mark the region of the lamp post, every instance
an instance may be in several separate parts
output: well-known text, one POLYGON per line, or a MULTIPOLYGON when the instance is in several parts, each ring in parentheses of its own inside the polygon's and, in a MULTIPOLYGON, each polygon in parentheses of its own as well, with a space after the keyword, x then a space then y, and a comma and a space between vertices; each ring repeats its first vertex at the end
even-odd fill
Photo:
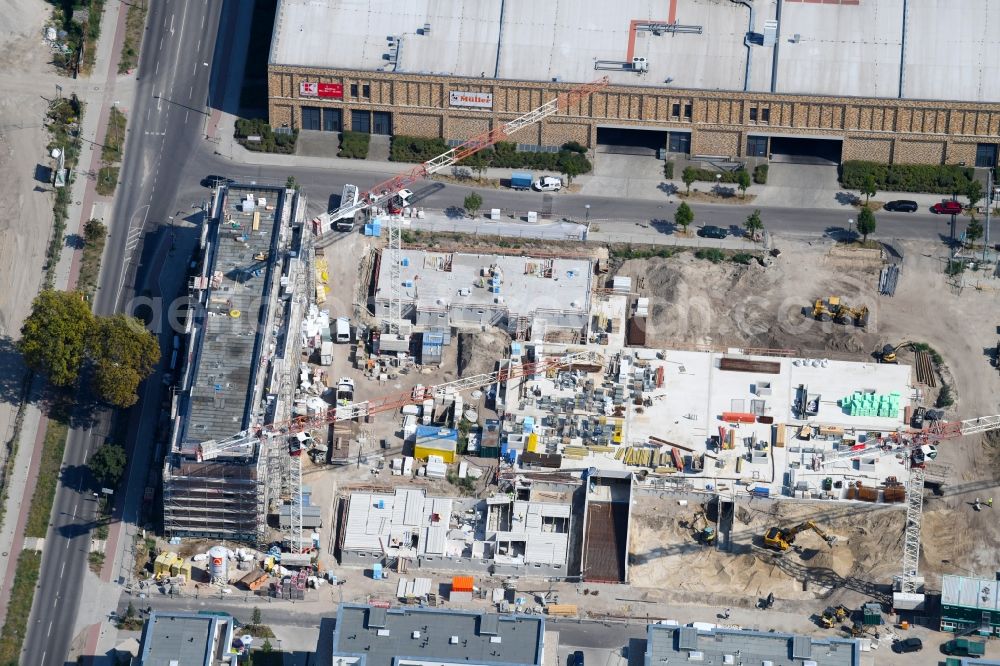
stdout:
POLYGON ((721 182, 722 174, 718 172, 715 176, 716 180, 715 190, 717 195, 719 194, 719 189, 721 182))
POLYGON ((854 223, 854 219, 850 218, 848 221, 848 230, 849 240, 853 235, 852 227, 854 223))
POLYGON ((585 207, 585 221, 587 226, 588 232, 589 230, 589 225, 590 227, 589 218, 591 206, 590 204, 586 204, 585 207))

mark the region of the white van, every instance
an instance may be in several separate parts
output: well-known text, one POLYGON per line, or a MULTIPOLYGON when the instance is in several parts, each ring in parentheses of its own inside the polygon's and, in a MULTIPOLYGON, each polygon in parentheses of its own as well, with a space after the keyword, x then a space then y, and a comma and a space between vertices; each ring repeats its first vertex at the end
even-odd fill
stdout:
POLYGON ((350 342, 350 322, 348 318, 344 317, 340 317, 336 319, 335 326, 335 340, 338 344, 350 342))

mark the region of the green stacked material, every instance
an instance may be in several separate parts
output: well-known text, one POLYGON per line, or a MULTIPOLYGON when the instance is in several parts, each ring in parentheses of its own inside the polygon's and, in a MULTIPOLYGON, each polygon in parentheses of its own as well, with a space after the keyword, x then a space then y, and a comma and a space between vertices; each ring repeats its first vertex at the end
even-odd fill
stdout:
POLYGON ((851 396, 841 399, 839 404, 847 414, 854 416, 885 417, 898 418, 900 410, 900 392, 893 392, 885 394, 854 392, 851 396))

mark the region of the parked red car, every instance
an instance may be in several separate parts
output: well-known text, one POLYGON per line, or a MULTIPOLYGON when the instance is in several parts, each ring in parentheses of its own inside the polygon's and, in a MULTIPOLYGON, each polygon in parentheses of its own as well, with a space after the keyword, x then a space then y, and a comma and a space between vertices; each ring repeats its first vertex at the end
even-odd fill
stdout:
POLYGON ((938 214, 960 214, 963 209, 961 203, 956 200, 944 200, 931 206, 931 212, 938 214))

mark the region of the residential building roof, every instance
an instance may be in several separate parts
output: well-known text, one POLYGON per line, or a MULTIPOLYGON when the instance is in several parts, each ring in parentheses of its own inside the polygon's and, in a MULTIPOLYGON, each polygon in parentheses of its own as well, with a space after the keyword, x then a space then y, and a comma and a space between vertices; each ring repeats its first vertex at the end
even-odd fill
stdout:
POLYGON ((415 608, 375 608, 363 605, 343 604, 339 608, 333 642, 333 666, 341 666, 360 657, 359 666, 398 666, 415 662, 491 666, 540 666, 542 661, 544 618, 518 615, 499 615, 467 611, 415 608))
POLYGON ((218 666, 222 664, 222 657, 229 653, 232 640, 233 623, 231 618, 223 614, 203 614, 154 611, 148 619, 143 629, 138 666, 218 666))
POLYGON ((858 666, 860 662, 860 645, 857 640, 834 638, 818 638, 789 634, 718 628, 703 630, 693 627, 682 627, 663 625, 649 625, 647 632, 647 648, 644 666, 661 666, 672 659, 696 662, 702 666, 724 666, 744 664, 765 664, 769 666, 858 666))

